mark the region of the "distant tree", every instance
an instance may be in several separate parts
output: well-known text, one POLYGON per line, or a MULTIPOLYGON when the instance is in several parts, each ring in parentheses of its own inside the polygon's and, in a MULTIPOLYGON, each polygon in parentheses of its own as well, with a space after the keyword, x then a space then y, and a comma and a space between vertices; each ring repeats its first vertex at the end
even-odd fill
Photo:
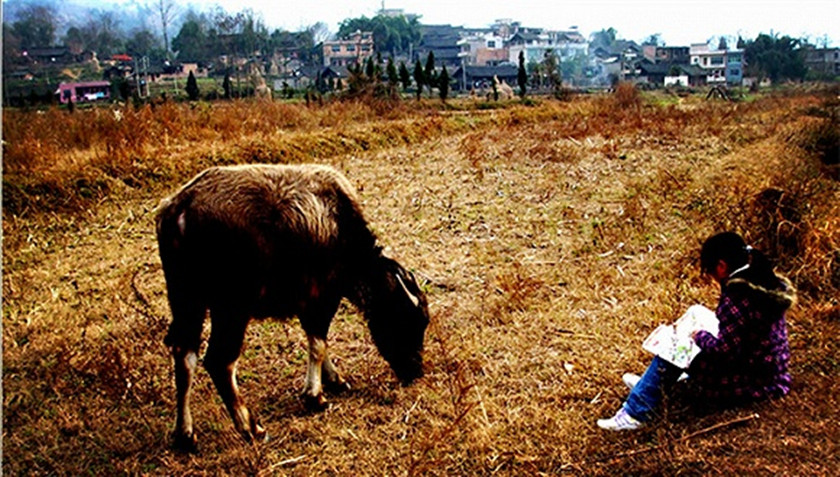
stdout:
POLYGON ((179 32, 172 40, 171 49, 178 53, 178 58, 183 61, 194 61, 199 62, 209 60, 208 43, 208 36, 204 24, 196 17, 194 18, 188 18, 182 25, 179 32))
POLYGON ((389 87, 390 93, 395 95, 398 91, 398 87, 400 79, 396 66, 394 64, 393 58, 389 58, 387 62, 386 71, 389 87))
POLYGON ((593 49, 600 47, 602 48, 609 49, 615 42, 617 38, 617 31, 611 27, 610 28, 601 30, 593 33, 590 36, 590 44, 593 49))
POLYGON ((728 50, 728 44, 726 38, 727 37, 721 36, 720 35, 717 49, 720 50, 724 51, 728 50))
POLYGON ((543 69, 547 80, 548 86, 556 89, 562 85, 562 79, 560 73, 560 64, 559 59, 552 48, 545 51, 543 62, 543 69))
POLYGON ((324 40, 319 38, 323 35, 321 28, 326 26, 322 23, 318 23, 301 32, 290 32, 278 29, 271 33, 269 40, 268 51, 273 51, 277 49, 294 52, 299 60, 305 64, 314 66, 323 64, 320 57, 320 49, 315 46, 324 40))
POLYGON ((312 45, 322 43, 330 38, 331 33, 327 24, 323 22, 316 22, 308 27, 301 33, 305 33, 309 38, 312 45))
POLYGON ((761 78, 768 78, 774 83, 786 80, 803 80, 807 72, 801 48, 801 40, 795 39, 788 36, 778 37, 763 34, 759 34, 756 40, 747 42, 744 48, 747 74, 761 78))
POLYGON ((376 73, 374 64, 373 57, 368 57, 367 62, 366 60, 365 74, 369 80, 374 80, 376 79, 375 74, 376 73))
POLYGON ((224 95, 224 99, 232 99, 232 84, 230 74, 226 73, 224 77, 222 87, 223 87, 224 95))
POLYGON ((413 75, 417 89, 416 94, 418 101, 420 98, 422 93, 422 89, 425 84, 425 78, 422 65, 419 59, 418 59, 415 64, 413 75))
POLYGON ((665 46, 665 42, 662 39, 660 33, 650 34, 643 42, 643 45, 661 46, 665 46))
POLYGON ((433 51, 429 51, 426 62, 425 68, 423 74, 424 74, 425 84, 429 87, 429 92, 430 98, 436 81, 435 72, 435 60, 433 51))
POLYGON ((402 85, 403 91, 405 91, 410 87, 411 83, 411 75, 408 70, 404 62, 400 61, 399 74, 400 81, 402 85))
POLYGON ((527 82, 527 73, 525 63, 524 51, 520 51, 518 59, 519 63, 517 78, 518 85, 520 90, 520 97, 524 99, 526 94, 527 82))
POLYGON ((244 56, 249 57, 253 56, 256 52, 264 50, 269 44, 269 34, 264 22, 259 14, 250 9, 246 9, 239 13, 241 27, 238 38, 237 45, 237 51, 244 56))
POLYGON ((65 46, 74 54, 81 54, 87 47, 87 42, 81 30, 76 26, 71 26, 67 31, 62 40, 65 46))
POLYGON ((134 32, 133 36, 126 41, 125 46, 126 53, 134 57, 148 57, 153 62, 165 59, 166 54, 160 46, 159 40, 149 30, 138 30, 134 32))
POLYGON ((188 96, 191 101, 197 101, 200 95, 200 91, 198 86, 197 81, 192 71, 190 71, 187 81, 186 87, 186 91, 188 96))
POLYGON ((394 16, 378 15, 372 18, 363 17, 347 19, 341 22, 337 35, 340 38, 345 38, 357 31, 372 32, 374 42, 378 50, 394 56, 400 53, 408 51, 419 44, 421 36, 419 20, 416 16, 409 19, 402 15, 394 16))
POLYGON ((318 92, 322 94, 328 90, 328 86, 327 82, 322 75, 320 71, 316 75, 315 87, 318 92))
POLYGON ((162 30, 162 35, 164 42, 164 50, 168 58, 170 49, 168 32, 169 28, 179 12, 180 8, 176 0, 157 0, 155 3, 155 8, 159 16, 162 30))
POLYGON ((96 15, 90 19, 82 29, 82 33, 87 39, 87 48, 97 52, 100 59, 107 59, 115 54, 125 52, 123 33, 120 27, 120 19, 114 11, 101 11, 96 15))
POLYGON ((442 70, 438 78, 438 82, 439 94, 442 101, 445 102, 448 96, 450 84, 450 78, 445 65, 444 64, 442 70))
MULTIPOLYGON (((55 7, 47 3, 34 2, 25 6, 19 11, 17 21, 13 22, 11 26, 13 34, 19 39, 21 49, 24 50, 37 47, 45 47, 53 45, 58 24, 58 16, 55 7)), ((7 7, 4 1, 3 9, 7 7)), ((4 24, 4 31, 8 25, 4 24)))
POLYGON ((348 67, 348 92, 351 97, 359 95, 366 89, 369 82, 368 78, 364 74, 361 64, 356 63, 348 67))

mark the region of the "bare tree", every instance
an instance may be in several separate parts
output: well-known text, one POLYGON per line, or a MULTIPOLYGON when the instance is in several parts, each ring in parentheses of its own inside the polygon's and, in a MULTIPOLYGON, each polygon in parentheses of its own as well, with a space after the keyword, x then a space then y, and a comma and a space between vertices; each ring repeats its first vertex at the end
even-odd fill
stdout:
POLYGON ((162 27, 162 33, 164 41, 164 48, 168 58, 170 50, 170 46, 168 32, 169 27, 179 12, 180 9, 175 0, 157 0, 155 7, 159 14, 162 27))
POLYGON ((311 34, 315 44, 321 43, 330 39, 332 35, 326 23, 322 22, 318 22, 306 28, 311 34))

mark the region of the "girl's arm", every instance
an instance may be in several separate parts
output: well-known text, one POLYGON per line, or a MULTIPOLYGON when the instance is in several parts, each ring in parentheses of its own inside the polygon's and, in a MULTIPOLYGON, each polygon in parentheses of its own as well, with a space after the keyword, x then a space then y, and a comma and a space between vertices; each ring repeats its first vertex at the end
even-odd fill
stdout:
POLYGON ((724 294, 718 307, 717 314, 720 324, 719 332, 717 337, 706 331, 697 331, 692 334, 693 341, 706 353, 723 355, 740 353, 742 338, 745 334, 749 312, 749 302, 745 299, 735 299, 728 295, 724 294))

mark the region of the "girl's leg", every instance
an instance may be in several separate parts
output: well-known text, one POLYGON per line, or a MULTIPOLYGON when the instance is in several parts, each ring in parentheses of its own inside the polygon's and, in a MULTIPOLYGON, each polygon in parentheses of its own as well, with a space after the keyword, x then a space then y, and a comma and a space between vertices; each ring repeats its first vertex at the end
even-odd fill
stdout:
POLYGON ((640 422, 649 420, 662 403, 664 393, 670 389, 682 373, 682 369, 659 357, 655 356, 640 380, 632 390, 623 405, 628 414, 640 422))

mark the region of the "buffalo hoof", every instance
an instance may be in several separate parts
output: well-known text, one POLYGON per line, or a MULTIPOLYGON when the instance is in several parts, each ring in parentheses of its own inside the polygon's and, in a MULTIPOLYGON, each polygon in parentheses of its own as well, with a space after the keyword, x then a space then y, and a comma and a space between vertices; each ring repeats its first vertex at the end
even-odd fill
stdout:
POLYGON ((172 447, 178 451, 186 453, 197 453, 198 451, 196 438, 194 433, 186 434, 175 432, 172 437, 173 437, 172 447))
POLYGON ((246 442, 252 444, 269 442, 269 435, 264 429, 260 428, 253 432, 242 432, 241 434, 243 438, 246 442))
POLYGON ((315 412, 323 411, 327 406, 327 402, 325 397, 321 393, 317 396, 312 396, 304 393, 303 397, 304 401, 304 405, 307 410, 315 412))
POLYGON ((346 392, 352 389, 349 383, 345 381, 341 380, 342 381, 328 382, 324 382, 324 389, 328 392, 332 394, 338 394, 346 392))

